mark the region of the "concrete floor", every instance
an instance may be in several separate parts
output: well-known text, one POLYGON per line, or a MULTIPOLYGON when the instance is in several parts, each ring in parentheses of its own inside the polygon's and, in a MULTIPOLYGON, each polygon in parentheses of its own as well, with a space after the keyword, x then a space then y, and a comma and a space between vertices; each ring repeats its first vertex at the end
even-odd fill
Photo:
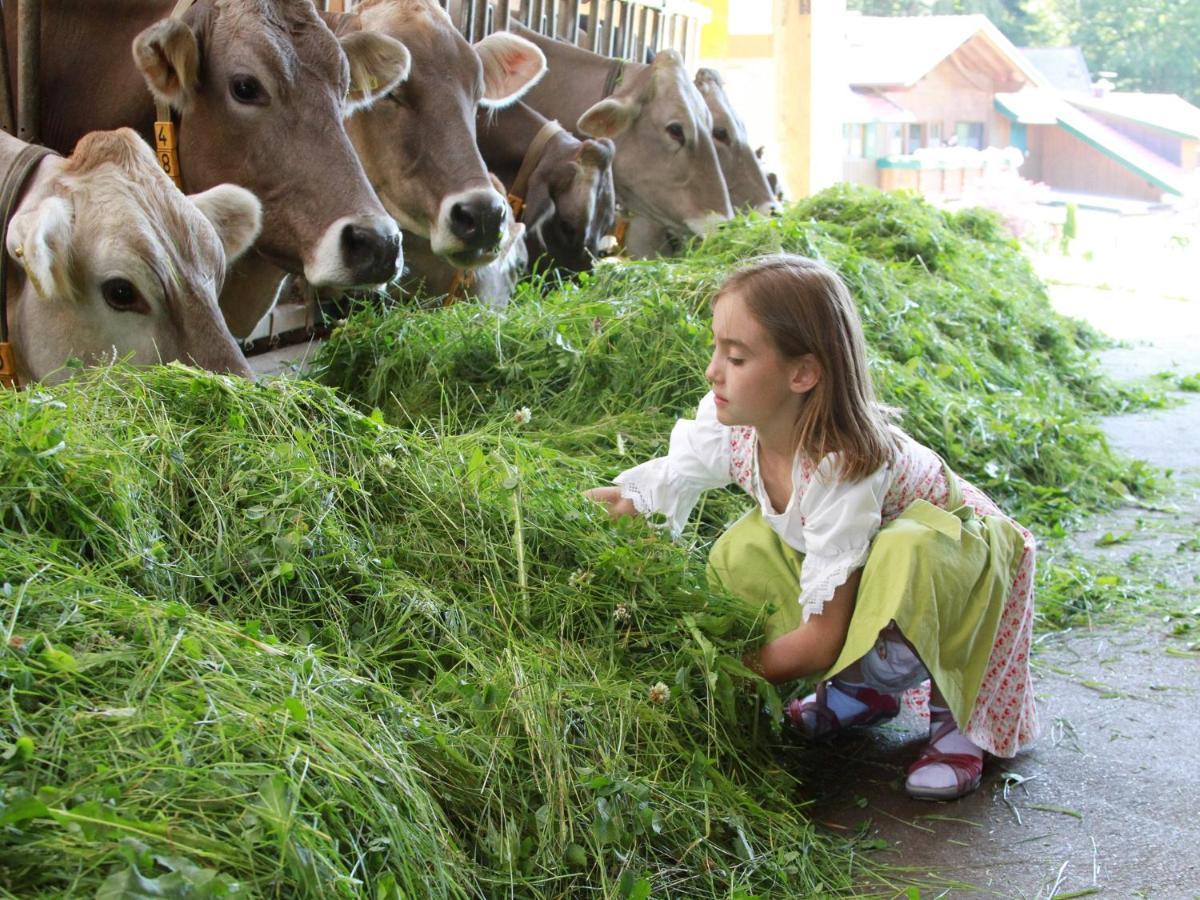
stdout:
MULTIPOLYGON (((1040 635, 1033 664, 1044 734, 1037 747, 1013 760, 988 760, 981 788, 970 797, 952 803, 920 803, 902 794, 903 772, 922 746, 925 727, 908 711, 885 729, 848 736, 828 748, 804 751, 799 766, 813 790, 812 816, 840 834, 860 834, 873 859, 904 868, 903 876, 888 884, 865 878, 863 892, 894 897, 917 885, 921 898, 983 895, 1009 898, 1104 897, 1200 898, 1200 653, 1187 649, 1198 637, 1171 637, 1172 623, 1158 614, 1128 623, 1040 635)), ((1106 419, 1103 428, 1116 449, 1171 471, 1171 490, 1161 507, 1130 506, 1113 511, 1073 538, 1079 552, 1129 565, 1160 583, 1164 603, 1186 613, 1200 608, 1200 453, 1200 395, 1189 393, 1177 407, 1106 419), (1119 543, 1096 544, 1106 532, 1123 537, 1119 543)), ((1165 261, 1142 257, 1124 282, 1113 268, 1077 259, 1041 261, 1056 309, 1089 321, 1129 345, 1102 353, 1104 368, 1119 379, 1144 379, 1163 372, 1175 377, 1200 373, 1200 292, 1181 266, 1175 279, 1163 274, 1179 254, 1165 261), (1146 284, 1136 270, 1155 271, 1155 282, 1146 284)))

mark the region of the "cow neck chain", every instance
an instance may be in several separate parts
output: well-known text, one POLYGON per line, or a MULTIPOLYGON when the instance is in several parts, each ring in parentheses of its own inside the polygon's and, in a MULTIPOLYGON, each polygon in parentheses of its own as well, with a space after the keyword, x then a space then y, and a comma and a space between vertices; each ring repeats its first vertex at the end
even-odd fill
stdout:
POLYGON ((524 209, 524 200, 530 179, 551 140, 564 129, 557 120, 549 120, 541 128, 527 149, 520 168, 508 192, 508 198, 515 217, 519 220, 524 209))
MULTIPOLYGON (((0 186, 0 242, 0 349, 0 386, 16 386, 16 374, 9 342, 7 280, 9 261, 7 249, 7 234, 12 215, 16 208, 26 182, 43 158, 57 154, 43 146, 30 144, 23 147, 15 157, 0 186)), ((25 251, 21 245, 14 249, 14 254, 20 258, 25 251)))

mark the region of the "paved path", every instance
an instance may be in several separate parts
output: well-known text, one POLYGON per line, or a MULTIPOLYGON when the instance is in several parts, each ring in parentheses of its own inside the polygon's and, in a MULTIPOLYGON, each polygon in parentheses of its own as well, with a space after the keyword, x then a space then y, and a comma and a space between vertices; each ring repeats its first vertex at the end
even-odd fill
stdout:
MULTIPOLYGON (((1035 749, 1011 761, 989 760, 981 789, 969 798, 946 804, 919 803, 902 795, 903 771, 922 745, 923 727, 907 712, 886 730, 846 738, 827 750, 806 753, 800 765, 814 791, 813 818, 842 833, 859 833, 876 860, 908 868, 893 885, 863 884, 886 895, 919 885, 922 897, 994 896, 1010 898, 1107 897, 1200 898, 1200 653, 1186 651, 1200 636, 1172 637, 1172 624, 1159 614, 1120 624, 1041 635, 1033 662, 1045 735, 1035 749)), ((1080 552, 1125 563, 1131 573, 1159 580, 1165 605, 1188 612, 1200 606, 1200 394, 1180 394, 1182 406, 1104 420, 1105 430, 1116 449, 1173 471, 1173 488, 1161 510, 1132 506, 1113 511, 1074 539, 1080 552), (1123 540, 1096 545, 1107 532, 1123 540)), ((1180 291, 1106 283, 1099 288, 1061 264, 1050 290, 1055 306, 1131 343, 1101 355, 1106 369, 1117 378, 1144 378, 1164 372, 1177 376, 1200 373, 1200 292, 1192 283, 1180 291)))

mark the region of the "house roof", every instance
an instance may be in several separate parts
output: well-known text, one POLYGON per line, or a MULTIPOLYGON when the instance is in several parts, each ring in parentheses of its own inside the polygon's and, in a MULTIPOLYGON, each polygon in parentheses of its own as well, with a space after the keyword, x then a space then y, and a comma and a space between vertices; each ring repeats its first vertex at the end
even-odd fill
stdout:
POLYGON ((911 87, 958 50, 972 43, 975 53, 986 56, 990 64, 1017 74, 1026 82, 1041 87, 1049 86, 1050 82, 984 15, 881 17, 853 15, 846 16, 847 54, 845 66, 848 82, 855 87, 911 87))
POLYGON ((1003 113, 1019 123, 1037 125, 1053 125, 1061 128, 1164 191, 1181 196, 1188 190, 1187 175, 1180 167, 1168 162, 1136 142, 1095 118, 1086 111, 1078 108, 1054 90, 1025 89, 1019 92, 995 95, 995 106, 1003 113))
POLYGON ((1134 92, 1110 92, 1103 96, 1068 96, 1067 100, 1080 109, 1126 120, 1185 139, 1200 140, 1200 109, 1178 95, 1134 92))
POLYGON ((1019 49, 1029 62, 1045 75, 1053 87, 1066 91, 1089 93, 1092 89, 1090 72, 1082 51, 1079 47, 1028 47, 1019 49))
POLYGON ((852 89, 847 91, 848 95, 843 105, 841 118, 848 123, 913 123, 917 121, 915 114, 894 103, 885 95, 869 89, 856 90, 852 89))

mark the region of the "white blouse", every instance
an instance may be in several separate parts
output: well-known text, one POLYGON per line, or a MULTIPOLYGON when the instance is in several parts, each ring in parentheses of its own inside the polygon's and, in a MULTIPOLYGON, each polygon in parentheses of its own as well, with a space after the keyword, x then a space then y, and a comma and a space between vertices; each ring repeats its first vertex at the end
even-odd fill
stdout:
POLYGON ((839 586, 866 561, 870 545, 881 526, 883 505, 892 479, 892 466, 884 465, 861 481, 838 481, 838 454, 829 454, 814 467, 798 454, 793 464, 793 492, 784 511, 773 509, 758 472, 757 438, 753 429, 724 426, 718 421, 712 392, 700 401, 695 420, 680 419, 674 426, 667 455, 628 469, 613 479, 640 512, 665 514, 673 534, 678 535, 703 490, 738 482, 759 503, 764 519, 787 545, 806 555, 801 572, 799 600, 805 622, 813 613, 819 614, 839 586), (747 442, 745 455, 738 453, 739 442, 747 442))

